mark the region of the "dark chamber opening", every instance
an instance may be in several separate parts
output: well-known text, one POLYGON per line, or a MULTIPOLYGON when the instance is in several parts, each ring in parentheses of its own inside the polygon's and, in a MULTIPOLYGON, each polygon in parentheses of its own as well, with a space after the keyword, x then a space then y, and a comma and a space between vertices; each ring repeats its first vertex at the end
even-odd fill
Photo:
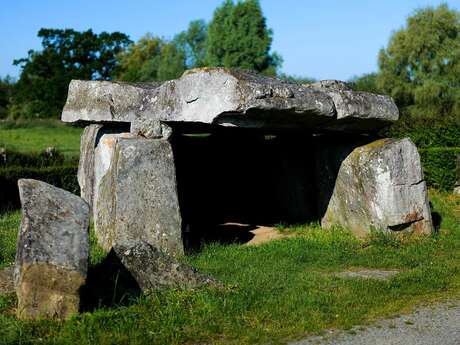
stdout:
POLYGON ((315 174, 315 156, 312 134, 280 135, 265 135, 256 131, 230 129, 210 134, 176 135, 172 140, 175 159, 179 198, 183 221, 184 244, 187 249, 195 248, 206 242, 216 241, 228 243, 232 241, 225 229, 232 228, 235 237, 233 242, 245 241, 250 236, 249 231, 255 229, 255 225, 272 225, 278 223, 304 223, 318 220, 315 174))

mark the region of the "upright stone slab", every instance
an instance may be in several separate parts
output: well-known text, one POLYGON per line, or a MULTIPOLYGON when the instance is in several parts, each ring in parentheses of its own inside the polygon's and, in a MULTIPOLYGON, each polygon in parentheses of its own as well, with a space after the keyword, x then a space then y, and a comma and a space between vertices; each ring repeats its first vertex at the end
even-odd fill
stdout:
POLYGON ((24 319, 52 318, 65 319, 77 313, 79 308, 79 290, 86 280, 89 245, 88 234, 89 208, 86 202, 73 194, 40 181, 28 179, 21 179, 18 183, 22 208, 22 219, 18 237, 17 246, 15 274, 15 283, 18 300, 17 316, 24 319))
POLYGON ((100 143, 102 146, 96 150, 96 177, 95 216, 95 226, 96 234, 100 243, 104 248, 109 249, 116 244, 128 246, 132 243, 142 240, 159 249, 174 256, 183 254, 181 219, 178 199, 175 167, 172 149, 169 141, 162 139, 147 139, 139 137, 126 137, 126 134, 102 136, 100 143))
POLYGON ((97 136, 102 127, 100 124, 93 124, 86 127, 85 128, 81 136, 80 145, 80 157, 77 177, 80 188, 80 195, 89 205, 91 210, 93 203, 94 172, 94 152, 96 145, 97 136))
POLYGON ((457 174, 456 183, 454 189, 454 194, 459 194, 460 196, 460 154, 458 154, 457 157, 457 174))
POLYGON ((330 162, 317 163, 326 174, 331 172, 335 174, 335 184, 329 193, 320 194, 327 206, 322 221, 322 226, 328 228, 334 225, 340 225, 350 230, 360 237, 369 233, 371 229, 390 231, 408 231, 420 234, 430 234, 433 228, 426 186, 423 176, 419 155, 415 146, 410 139, 381 139, 366 145, 360 146, 352 150, 346 146, 342 148, 343 155, 337 153, 339 167, 338 171, 333 168, 329 170, 330 162))

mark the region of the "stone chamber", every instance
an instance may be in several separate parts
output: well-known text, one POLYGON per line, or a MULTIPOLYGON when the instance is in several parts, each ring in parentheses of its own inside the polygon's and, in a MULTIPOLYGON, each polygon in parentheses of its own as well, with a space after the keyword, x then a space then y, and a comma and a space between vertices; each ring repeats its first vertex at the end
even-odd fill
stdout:
POLYGON ((107 249, 141 240, 173 256, 191 252, 207 241, 233 241, 232 232, 242 238, 256 225, 291 224, 318 222, 325 228, 336 226, 346 227, 358 236, 364 236, 372 230, 430 233, 433 229, 426 189, 417 149, 409 139, 379 138, 377 132, 398 119, 398 109, 390 97, 350 90, 345 83, 337 81, 322 81, 314 84, 300 85, 244 71, 206 68, 187 72, 179 79, 159 84, 137 84, 95 81, 72 81, 62 116, 62 121, 86 125, 82 138, 79 177, 82 197, 90 204, 97 237, 101 245, 107 249))

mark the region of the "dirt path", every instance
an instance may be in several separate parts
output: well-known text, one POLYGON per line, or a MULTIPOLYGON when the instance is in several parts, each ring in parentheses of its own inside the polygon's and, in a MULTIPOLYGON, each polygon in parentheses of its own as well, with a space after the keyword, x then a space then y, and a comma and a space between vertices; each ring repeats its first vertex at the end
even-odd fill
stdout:
POLYGON ((420 307, 413 313, 392 319, 382 320, 366 328, 356 327, 349 331, 330 331, 327 335, 308 338, 301 341, 289 343, 289 345, 390 345, 460 345, 460 300, 427 307, 420 307))

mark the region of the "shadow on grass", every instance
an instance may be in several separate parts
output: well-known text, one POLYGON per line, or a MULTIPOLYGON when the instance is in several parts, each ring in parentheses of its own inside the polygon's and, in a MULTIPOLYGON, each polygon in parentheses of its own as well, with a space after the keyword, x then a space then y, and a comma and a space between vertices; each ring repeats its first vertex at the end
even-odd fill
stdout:
POLYGON ((98 308, 120 306, 128 305, 134 302, 136 298, 140 296, 141 290, 135 279, 126 269, 112 249, 104 260, 97 264, 89 267, 86 284, 82 287, 81 292, 80 311, 85 312, 92 311, 98 308))

